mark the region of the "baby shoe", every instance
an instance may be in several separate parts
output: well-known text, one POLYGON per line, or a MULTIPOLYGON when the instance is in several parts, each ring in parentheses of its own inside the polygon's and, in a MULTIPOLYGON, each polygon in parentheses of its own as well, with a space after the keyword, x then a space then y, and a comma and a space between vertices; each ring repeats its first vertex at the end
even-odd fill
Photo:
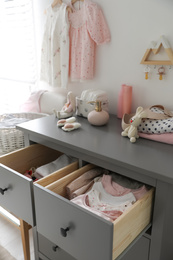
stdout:
POLYGON ((58 126, 63 126, 67 123, 72 123, 76 121, 76 118, 75 117, 71 117, 67 119, 62 119, 58 120, 57 125, 58 126))
POLYGON ((82 126, 81 125, 80 123, 79 123, 67 123, 61 128, 65 131, 71 131, 76 129, 82 126))

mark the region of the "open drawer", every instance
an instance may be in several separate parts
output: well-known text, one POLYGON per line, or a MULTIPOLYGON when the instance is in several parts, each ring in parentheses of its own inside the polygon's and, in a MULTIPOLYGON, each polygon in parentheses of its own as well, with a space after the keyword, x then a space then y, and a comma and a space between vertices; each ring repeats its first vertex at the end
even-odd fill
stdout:
POLYGON ((152 215, 152 203, 154 195, 154 189, 149 190, 145 195, 113 222, 108 221, 81 207, 68 200, 66 194, 66 185, 81 175, 82 174, 96 166, 89 164, 44 187, 38 183, 34 185, 34 194, 36 210, 37 231, 53 243, 54 243, 68 253, 78 260, 88 260, 92 259, 107 260, 116 259, 130 244, 137 236, 141 234, 150 223, 152 215))
MULTIPOLYGON (((13 214, 22 219, 31 225, 35 225, 35 217, 33 193, 33 181, 24 175, 31 167, 35 167, 35 168, 53 161, 57 159, 62 153, 58 151, 52 149, 39 144, 34 144, 30 146, 16 151, 0 157, 0 192, 0 205, 13 214)), ((78 163, 76 161, 74 169, 72 168, 73 171, 78 168, 77 165, 78 163)))

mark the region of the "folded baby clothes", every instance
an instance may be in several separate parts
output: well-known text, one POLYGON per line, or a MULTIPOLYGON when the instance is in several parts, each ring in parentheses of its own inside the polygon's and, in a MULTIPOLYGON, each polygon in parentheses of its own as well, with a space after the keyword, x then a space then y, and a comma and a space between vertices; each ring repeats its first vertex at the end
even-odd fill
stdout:
POLYGON ((96 167, 86 172, 77 178, 66 186, 66 189, 69 200, 70 199, 74 198, 77 195, 79 195, 87 191, 89 187, 88 186, 89 183, 96 177, 100 175, 108 173, 108 171, 100 167, 96 167), (83 187, 83 189, 79 189, 83 187), (82 193, 79 192, 82 191, 82 193))
POLYGON ((102 184, 106 192, 112 195, 113 196, 122 196, 130 193, 130 191, 134 195, 136 200, 137 200, 143 197, 146 192, 148 191, 145 185, 143 185, 139 188, 135 189, 131 189, 124 187, 120 185, 114 181, 112 181, 112 177, 109 175, 103 175, 102 180, 102 184))
POLYGON ((130 207, 131 207, 136 200, 133 194, 129 193, 123 196, 120 196, 116 197, 111 195, 105 191, 101 182, 99 181, 100 182, 95 182, 91 190, 85 194, 79 196, 71 200, 71 201, 104 218, 108 220, 113 221, 116 219, 125 211, 130 207))
POLYGON ((69 156, 65 154, 64 154, 60 156, 55 160, 54 161, 37 168, 35 174, 34 172, 35 177, 39 179, 64 167, 76 161, 77 161, 77 159, 73 157, 69 156))
POLYGON ((111 175, 112 181, 113 181, 126 188, 131 189, 137 189, 143 186, 143 183, 137 181, 130 178, 126 177, 114 172, 110 172, 109 176, 110 175, 111 175))
POLYGON ((93 180, 88 183, 84 185, 78 189, 74 191, 70 194, 69 195, 69 199, 75 198, 76 197, 89 191, 89 189, 93 186, 94 182, 94 180, 93 180))
POLYGON ((173 133, 169 133, 157 134, 149 134, 138 132, 140 133, 138 133, 140 137, 151 140, 155 141, 169 144, 173 144, 173 133))

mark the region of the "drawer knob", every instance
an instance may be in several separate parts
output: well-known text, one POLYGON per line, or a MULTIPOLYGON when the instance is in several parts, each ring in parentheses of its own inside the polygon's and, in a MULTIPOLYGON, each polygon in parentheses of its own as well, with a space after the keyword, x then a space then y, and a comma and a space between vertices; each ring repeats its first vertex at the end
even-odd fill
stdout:
POLYGON ((56 245, 54 246, 52 246, 53 251, 55 251, 56 252, 58 248, 58 246, 56 245))
POLYGON ((70 230, 68 226, 66 229, 62 228, 60 229, 61 233, 62 236, 65 237, 67 236, 67 232, 70 230))
POLYGON ((5 194, 3 193, 9 189, 7 188, 3 189, 1 188, 0 187, 0 192, 3 196, 5 194))

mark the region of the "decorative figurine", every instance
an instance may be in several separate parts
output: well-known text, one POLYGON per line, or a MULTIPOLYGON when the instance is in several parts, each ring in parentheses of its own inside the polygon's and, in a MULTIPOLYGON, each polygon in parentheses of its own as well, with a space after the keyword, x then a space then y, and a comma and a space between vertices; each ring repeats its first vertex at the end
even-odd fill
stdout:
POLYGON ((139 138, 137 127, 139 126, 142 120, 143 117, 144 119, 147 115, 147 114, 143 109, 142 107, 138 107, 136 111, 136 114, 131 118, 130 122, 130 126, 127 127, 121 134, 121 135, 125 137, 126 136, 128 136, 130 138, 130 142, 134 143, 135 141, 136 143, 136 138, 139 138))
POLYGON ((64 118, 62 119, 66 118, 71 117, 75 111, 76 107, 75 102, 75 97, 71 91, 69 93, 68 91, 67 98, 67 103, 65 103, 65 104, 60 111, 58 111, 54 110, 54 113, 59 119, 64 118))

